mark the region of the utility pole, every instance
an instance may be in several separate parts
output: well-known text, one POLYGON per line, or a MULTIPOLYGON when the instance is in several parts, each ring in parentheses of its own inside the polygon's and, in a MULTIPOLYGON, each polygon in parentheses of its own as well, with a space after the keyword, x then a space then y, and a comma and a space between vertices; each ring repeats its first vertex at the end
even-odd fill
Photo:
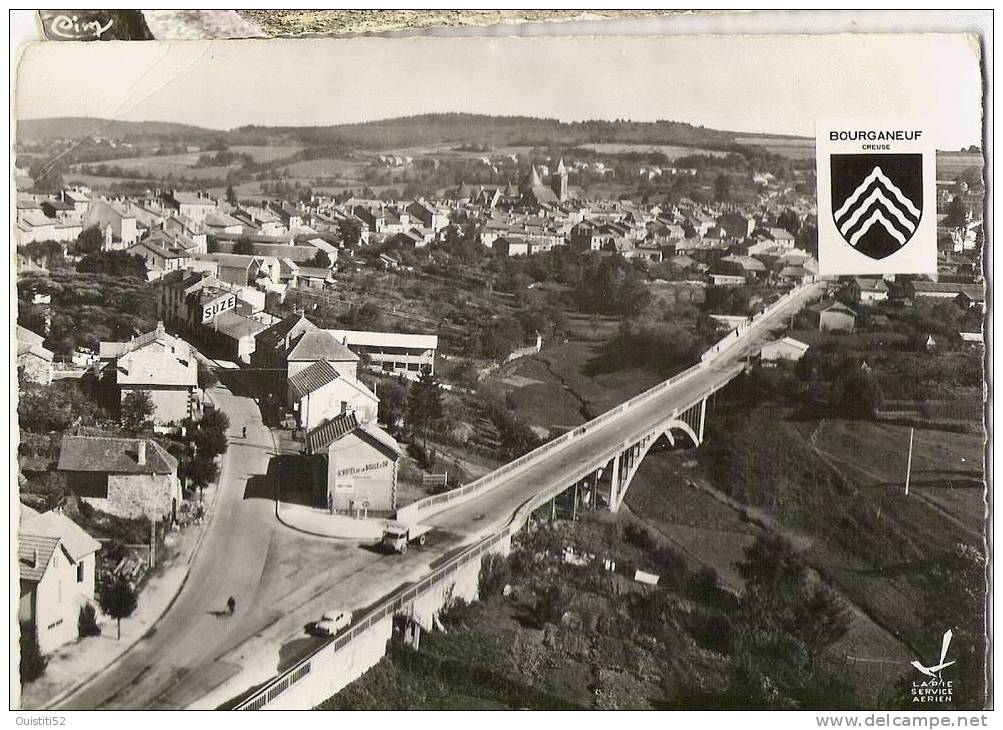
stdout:
POLYGON ((909 487, 911 472, 911 467, 913 448, 914 428, 910 428, 910 435, 908 455, 907 468, 905 483, 905 495, 908 496, 909 492, 909 487))

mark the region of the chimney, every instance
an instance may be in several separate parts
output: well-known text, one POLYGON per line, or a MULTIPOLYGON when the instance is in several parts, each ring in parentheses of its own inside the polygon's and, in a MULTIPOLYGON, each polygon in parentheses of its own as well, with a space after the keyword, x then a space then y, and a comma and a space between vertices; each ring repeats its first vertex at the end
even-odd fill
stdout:
POLYGON ((164 324, 162 320, 157 322, 156 331, 158 336, 163 335, 165 332, 164 324))
POLYGON ((142 466, 146 464, 146 445, 147 445, 145 440, 140 440, 137 445, 137 463, 142 466))

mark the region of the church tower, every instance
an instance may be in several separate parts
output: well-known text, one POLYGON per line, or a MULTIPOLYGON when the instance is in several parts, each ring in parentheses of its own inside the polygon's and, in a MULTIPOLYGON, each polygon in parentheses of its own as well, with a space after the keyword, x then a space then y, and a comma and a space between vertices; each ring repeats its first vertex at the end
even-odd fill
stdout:
POLYGON ((555 171, 551 176, 551 188, 560 202, 567 200, 568 192, 568 175, 562 158, 555 171))

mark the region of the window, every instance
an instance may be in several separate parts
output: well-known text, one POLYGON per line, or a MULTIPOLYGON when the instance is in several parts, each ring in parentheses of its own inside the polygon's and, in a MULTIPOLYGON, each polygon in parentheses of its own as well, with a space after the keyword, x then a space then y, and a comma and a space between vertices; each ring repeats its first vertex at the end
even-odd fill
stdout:
POLYGON ((76 578, 78 583, 84 582, 85 576, 85 566, 83 562, 81 562, 76 565, 76 578))

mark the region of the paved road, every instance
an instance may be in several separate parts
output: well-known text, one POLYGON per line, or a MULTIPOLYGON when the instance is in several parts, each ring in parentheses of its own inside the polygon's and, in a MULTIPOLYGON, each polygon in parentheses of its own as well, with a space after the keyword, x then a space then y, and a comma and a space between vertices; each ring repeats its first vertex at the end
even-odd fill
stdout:
POLYGON ((230 444, 225 460, 218 497, 207 533, 197 555, 186 583, 175 602, 149 635, 138 643, 107 671, 65 701, 58 709, 158 707, 176 684, 184 679, 183 666, 194 664, 219 650, 220 645, 239 637, 241 624, 241 606, 253 605, 269 544, 268 536, 273 522, 269 513, 274 505, 266 499, 245 500, 245 490, 250 476, 265 473, 273 447, 270 432, 262 425, 256 405, 252 399, 236 397, 222 389, 217 389, 212 396, 231 419, 230 444), (231 594, 238 601, 238 615, 232 619, 219 616, 231 594), (240 438, 239 433, 243 424, 248 424, 248 438, 240 438))
MULTIPOLYGON (((507 521, 518 507, 548 486, 565 484, 571 474, 597 456, 613 448, 623 440, 652 428, 659 424, 673 408, 689 404, 702 393, 712 388, 718 388, 728 381, 735 366, 764 342, 772 338, 770 329, 779 327, 809 300, 818 296, 821 289, 820 285, 807 290, 748 333, 743 339, 724 352, 709 366, 681 382, 667 388, 657 396, 605 424, 541 462, 513 476, 474 500, 419 521, 456 533, 486 535, 507 521)), ((713 412, 709 411, 706 418, 714 418, 713 412)))
MULTIPOLYGON (((506 523, 515 509, 546 485, 558 483, 588 460, 644 427, 658 422, 676 403, 720 382, 731 367, 768 336, 765 325, 727 352, 714 365, 591 434, 537 466, 519 474, 475 500, 446 510, 426 521, 438 527, 426 547, 403 556, 387 556, 352 543, 305 536, 284 527, 274 518, 274 442, 253 400, 218 388, 213 397, 231 420, 231 437, 215 512, 184 589, 151 634, 136 645, 116 663, 57 707, 61 709, 177 709, 192 706, 213 707, 271 676, 317 646, 318 640, 307 637, 303 627, 325 609, 336 605, 358 611, 407 582, 420 579, 439 558, 506 523), (232 618, 218 616, 231 594, 237 599, 237 615, 232 618), (249 429, 246 441, 238 436, 243 425, 249 429)), ((770 324, 779 324, 803 303, 798 300, 772 318, 770 324)))

